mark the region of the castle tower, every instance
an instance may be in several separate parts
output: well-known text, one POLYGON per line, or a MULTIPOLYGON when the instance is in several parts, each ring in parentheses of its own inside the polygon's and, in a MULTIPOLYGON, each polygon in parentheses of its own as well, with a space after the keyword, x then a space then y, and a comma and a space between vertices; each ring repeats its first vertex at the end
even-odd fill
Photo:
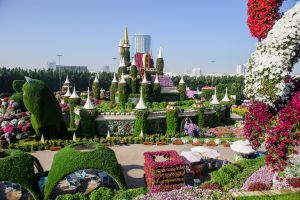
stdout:
POLYGON ((125 63, 126 66, 130 66, 130 47, 129 38, 127 24, 125 27, 123 42, 123 49, 122 56, 124 57, 125 63))
POLYGON ((161 75, 163 74, 164 66, 164 60, 162 54, 162 49, 160 46, 159 51, 156 63, 156 69, 158 74, 161 75))

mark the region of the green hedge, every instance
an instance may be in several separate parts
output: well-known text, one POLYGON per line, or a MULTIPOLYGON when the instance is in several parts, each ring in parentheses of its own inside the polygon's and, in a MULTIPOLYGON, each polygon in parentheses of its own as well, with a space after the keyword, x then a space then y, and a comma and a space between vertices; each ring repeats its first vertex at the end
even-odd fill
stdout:
POLYGON ((118 84, 116 83, 112 83, 110 87, 110 101, 113 103, 115 103, 115 96, 118 89, 118 84))
POLYGON ((90 200, 112 200, 114 196, 114 194, 109 188, 103 187, 98 188, 100 189, 95 190, 90 194, 89 199, 90 200))
POLYGON ((149 99, 151 91, 150 84, 146 83, 147 84, 143 83, 141 86, 143 91, 143 98, 144 102, 149 102, 149 99))
POLYGON ((96 122, 95 120, 97 116, 97 111, 95 110, 87 110, 83 109, 81 110, 80 111, 80 121, 79 125, 78 132, 81 136, 93 136, 97 134, 96 126, 96 122))
POLYGON ((123 106, 125 106, 126 101, 127 103, 128 95, 127 85, 126 83, 122 83, 118 85, 118 100, 119 102, 117 103, 123 106))
POLYGON ((130 200, 141 195, 143 195, 147 193, 147 188, 140 187, 142 188, 138 188, 123 190, 117 191, 116 196, 115 194, 114 200, 130 200))
POLYGON ((178 131, 179 124, 178 109, 168 109, 166 112, 166 124, 167 128, 166 133, 168 135, 173 135, 177 133, 178 131))
POLYGON ((93 96, 95 99, 99 100, 100 98, 100 91, 99 82, 93 82, 92 86, 93 96))
POLYGON ((186 98, 186 84, 179 84, 177 89, 178 89, 180 100, 180 101, 184 101, 186 98))
POLYGON ((26 153, 18 150, 5 150, 1 149, 0 152, 2 158, 0 158, 0 181, 8 181, 19 184, 30 192, 36 200, 38 200, 42 199, 42 195, 39 189, 38 182, 36 181, 38 181, 35 175, 34 168, 34 163, 38 163, 40 167, 39 161, 34 157, 29 154, 26 153), (6 155, 6 157, 3 156, 6 155))
POLYGON ((198 109, 198 118, 197 122, 198 120, 198 125, 200 128, 204 128, 205 127, 204 120, 204 114, 205 108, 202 107, 198 109))
POLYGON ((163 74, 164 66, 164 62, 163 58, 157 58, 156 62, 156 66, 157 72, 160 76, 161 75, 163 74))
POLYGON ((12 86, 15 92, 22 92, 22 87, 25 82, 25 80, 14 80, 12 84, 12 86))
POLYGON ((61 195, 56 197, 55 200, 88 200, 88 198, 82 193, 78 193, 74 194, 67 194, 61 195))
POLYGON ((114 151, 107 147, 102 146, 96 143, 86 143, 82 142, 84 143, 79 143, 70 145, 64 148, 55 154, 51 168, 49 172, 47 181, 45 186, 44 193, 44 200, 49 199, 52 191, 61 179, 62 179, 69 174, 79 170, 86 169, 97 169, 102 170, 108 173, 117 183, 120 189, 125 189, 125 184, 123 175, 121 171, 121 167, 118 162, 115 155, 114 151), (81 152, 75 149, 80 145, 84 145, 89 146, 95 148, 94 150, 81 152))
POLYGON ((54 138, 59 138, 67 136, 67 129, 64 121, 62 115, 61 109, 54 95, 46 85, 43 81, 27 78, 27 82, 23 86, 23 95, 24 105, 26 106, 27 110, 31 112, 31 122, 37 136, 44 135, 45 139, 54 138))
POLYGON ((147 133, 147 123, 148 111, 146 110, 138 110, 136 111, 134 127, 134 132, 133 136, 139 136, 141 132, 142 129, 144 134, 147 133))
POLYGON ((226 165, 224 166, 218 170, 211 173, 211 177, 213 182, 218 183, 220 186, 224 186, 232 180, 234 176, 240 172, 240 169, 237 167, 233 165, 226 165))

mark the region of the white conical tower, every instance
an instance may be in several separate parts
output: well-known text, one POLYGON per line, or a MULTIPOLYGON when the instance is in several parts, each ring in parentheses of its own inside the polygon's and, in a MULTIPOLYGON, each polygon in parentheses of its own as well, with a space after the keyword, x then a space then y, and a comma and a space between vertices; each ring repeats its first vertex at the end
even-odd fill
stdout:
POLYGON ((215 89, 215 94, 213 96, 213 100, 212 98, 211 104, 216 105, 220 104, 219 103, 218 98, 217 100, 216 90, 216 86, 215 89))
POLYGON ((185 82, 183 78, 183 75, 180 80, 179 84, 185 84, 185 82))
POLYGON ((106 137, 106 139, 108 139, 110 138, 110 132, 109 129, 106 137))
POLYGON ((98 76, 98 72, 95 76, 95 78, 93 82, 95 83, 99 83, 98 76))
POLYGON ((70 87, 69 88, 68 86, 67 91, 64 95, 64 97, 70 97, 71 96, 70 87))
POLYGON ((144 137, 143 130, 141 128, 140 137, 143 138, 144 137))
POLYGON ((67 73, 66 79, 64 83, 65 84, 70 84, 69 77, 68 79, 68 75, 67 73))
POLYGON ((94 109, 95 108, 92 102, 91 103, 90 94, 89 88, 88 86, 88 90, 87 93, 88 91, 87 97, 86 104, 85 102, 84 109, 94 109))
POLYGON ((74 131, 73 137, 73 141, 76 141, 76 135, 74 131))
POLYGON ((124 57, 121 57, 119 65, 119 67, 123 67, 127 65, 125 65, 125 61, 124 57))
POLYGON ((158 75, 157 73, 155 79, 154 84, 160 84, 158 76, 158 75))
POLYGON ((142 84, 145 83, 143 84, 148 83, 146 75, 146 72, 144 72, 144 76, 142 82, 142 84))
POLYGON ((142 88, 141 86, 140 98, 138 103, 135 108, 135 109, 139 110, 143 110, 148 108, 147 107, 144 102, 143 99, 143 93, 142 88))
POLYGON ((116 73, 114 73, 114 77, 112 81, 112 83, 118 83, 118 82, 116 78, 116 73))
POLYGON ((160 46, 158 56, 157 58, 163 58, 162 53, 162 48, 160 46))
POLYGON ((133 56, 133 59, 131 65, 132 66, 136 66, 135 58, 133 56))
POLYGON ((124 74, 122 72, 121 78, 119 83, 122 84, 126 83, 124 76, 124 74))
POLYGON ((222 102, 230 102, 230 100, 228 96, 227 90, 227 86, 226 88, 226 92, 224 98, 223 97, 222 102))
POLYGON ((42 134, 41 138, 41 142, 44 143, 45 142, 43 134, 42 134))
POLYGON ((75 99, 76 98, 80 98, 76 92, 75 83, 74 85, 73 92, 71 96, 69 97, 75 99))

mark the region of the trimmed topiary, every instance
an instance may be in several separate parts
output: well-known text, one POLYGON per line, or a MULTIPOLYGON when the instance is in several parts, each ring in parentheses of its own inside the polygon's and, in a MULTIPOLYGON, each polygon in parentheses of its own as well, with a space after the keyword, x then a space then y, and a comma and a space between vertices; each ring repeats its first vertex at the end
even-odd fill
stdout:
POLYGON ((127 101, 128 96, 127 85, 126 83, 119 83, 118 88, 118 102, 123 108, 125 105, 125 104, 127 101))
POLYGON ((157 58, 156 65, 156 69, 158 74, 161 75, 163 74, 164 66, 164 62, 163 58, 157 58))
POLYGON ((178 131, 179 124, 178 109, 168 109, 166 112, 166 123, 167 121, 166 125, 167 127, 166 134, 171 135, 173 135, 177 133, 178 131))
POLYGON ((116 93, 118 90, 118 83, 112 83, 110 87, 110 99, 111 103, 113 103, 114 105, 115 101, 115 97, 116 93))
POLYGON ((111 190, 111 189, 105 187, 101 187, 98 189, 93 191, 89 196, 89 200, 112 200, 114 196, 114 194, 111 190))
POLYGON ((92 86, 93 96, 95 99, 99 100, 100 98, 100 91, 99 82, 93 82, 92 86))
POLYGON ((204 128, 205 127, 204 118, 204 113, 205 109, 206 108, 202 107, 198 109, 198 127, 200 128, 204 128))
POLYGON ((74 194, 68 194, 60 195, 55 198, 55 200, 88 200, 88 198, 82 193, 78 193, 74 194))
POLYGON ((81 136, 87 137, 91 136, 95 136, 97 133, 96 127, 96 123, 95 118, 96 120, 97 114, 98 114, 96 110, 91 110, 81 109, 80 112, 80 121, 78 130, 81 136))
POLYGON ((36 163, 40 166, 39 162, 36 158, 31 155, 21 151, 17 150, 0 150, 0 181, 7 181, 19 184, 24 188, 30 192, 34 198, 34 199, 38 200, 42 199, 42 195, 39 188, 38 183, 38 181, 35 175, 34 168, 34 163, 36 163))
POLYGON ((21 111, 25 112, 26 110, 26 108, 23 101, 23 96, 22 87, 25 82, 24 80, 14 80, 12 85, 15 92, 10 98, 11 99, 18 103, 19 107, 21 110, 21 111))
POLYGON ((156 101, 160 101, 161 99, 161 87, 159 83, 154 83, 153 88, 153 92, 155 96, 156 101))
POLYGON ((124 199, 128 200, 133 199, 136 197, 146 194, 148 190, 146 189, 148 188, 141 187, 139 188, 135 188, 131 189, 123 190, 118 191, 114 198, 114 200, 126 200, 124 199))
POLYGON ((135 114, 136 120, 135 118, 134 129, 134 134, 132 135, 137 136, 139 136, 141 132, 142 129, 143 131, 143 133, 147 133, 147 123, 148 111, 146 110, 137 110, 135 114))
POLYGON ((63 119, 61 110, 59 105, 54 95, 46 85, 43 81, 32 79, 28 77, 25 77, 27 82, 23 86, 23 97, 24 103, 26 107, 31 113, 31 122, 37 136, 44 135, 45 139, 56 138, 60 138, 67 135, 67 129, 63 119))
POLYGON ((233 165, 225 165, 220 169, 211 173, 212 181, 217 183, 221 186, 223 186, 230 182, 236 174, 237 175, 240 171, 241 170, 237 167, 233 165))
POLYGON ((97 143, 85 143, 84 142, 70 145, 64 148, 55 154, 51 168, 49 172, 47 181, 45 186, 44 193, 44 200, 49 199, 50 196, 53 190, 58 183, 62 179, 69 174, 79 170, 88 169, 98 169, 104 171, 110 175, 114 179, 118 185, 120 189, 125 189, 125 184, 123 175, 121 171, 121 167, 118 162, 116 158, 115 154, 113 150, 107 147, 102 146, 97 143))
POLYGON ((179 83, 179 84, 177 88, 179 93, 180 99, 180 101, 184 101, 186 98, 186 84, 184 83, 179 83))
POLYGON ((22 87, 24 83, 25 85, 25 80, 14 80, 12 84, 13 88, 15 92, 22 92, 22 87))

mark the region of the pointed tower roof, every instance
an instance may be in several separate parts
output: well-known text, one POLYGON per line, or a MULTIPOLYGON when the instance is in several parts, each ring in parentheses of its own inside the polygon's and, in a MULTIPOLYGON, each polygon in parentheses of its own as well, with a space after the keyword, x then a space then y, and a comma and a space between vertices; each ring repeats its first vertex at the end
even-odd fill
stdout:
POLYGON ((64 97, 70 97, 71 96, 70 87, 69 88, 68 86, 67 91, 64 95, 64 97))
POLYGON ((141 86, 140 98, 138 103, 135 108, 135 109, 139 110, 143 110, 147 109, 147 107, 144 102, 143 99, 143 95, 142 88, 141 86))
POLYGON ((132 66, 136 66, 135 58, 133 56, 133 59, 131 65, 132 66))
POLYGON ((124 57, 121 57, 120 60, 119 67, 123 67, 127 65, 125 65, 125 61, 124 57))
POLYGON ((143 138, 144 137, 143 130, 141 128, 140 137, 143 138))
POLYGON ((97 73, 93 82, 95 83, 99 83, 98 77, 98 73, 97 73))
POLYGON ((144 76, 142 82, 142 84, 148 83, 145 71, 144 74, 144 76))
POLYGON ((224 98, 220 101, 225 102, 230 102, 230 100, 228 96, 227 87, 226 88, 226 92, 224 98))
POLYGON ((156 58, 163 58, 162 53, 162 47, 160 47, 159 50, 158 57, 156 58))
POLYGON ((125 27, 124 37, 123 44, 124 47, 129 47, 129 39, 127 25, 125 27))
POLYGON ((179 84, 185 84, 185 82, 183 78, 183 75, 180 80, 179 84))
POLYGON ((160 84, 158 76, 158 75, 157 73, 155 79, 154 84, 160 84))
POLYGON ((215 95, 214 93, 213 98, 211 102, 210 103, 214 105, 218 105, 219 103, 218 98, 217 100, 216 90, 216 86, 215 89, 215 95))
POLYGON ((76 141, 76 135, 74 131, 73 137, 73 141, 76 141))
POLYGON ((119 83, 122 84, 126 83, 124 76, 124 74, 122 72, 121 78, 119 83))
POLYGON ((119 42, 119 45, 117 46, 122 47, 123 45, 123 43, 121 39, 119 42))
POLYGON ((118 82, 116 78, 116 73, 114 73, 114 77, 112 81, 112 83, 118 83, 118 82))
POLYGON ((73 92, 71 96, 69 97, 75 99, 76 98, 80 98, 76 92, 75 83, 74 85, 73 92))
POLYGON ((94 109, 95 108, 92 102, 91 103, 90 95, 89 86, 88 89, 87 93, 88 91, 88 93, 86 102, 84 106, 84 109, 94 109))
POLYGON ((66 79, 64 83, 66 84, 70 84, 69 77, 68 79, 68 75, 67 73, 66 79))

